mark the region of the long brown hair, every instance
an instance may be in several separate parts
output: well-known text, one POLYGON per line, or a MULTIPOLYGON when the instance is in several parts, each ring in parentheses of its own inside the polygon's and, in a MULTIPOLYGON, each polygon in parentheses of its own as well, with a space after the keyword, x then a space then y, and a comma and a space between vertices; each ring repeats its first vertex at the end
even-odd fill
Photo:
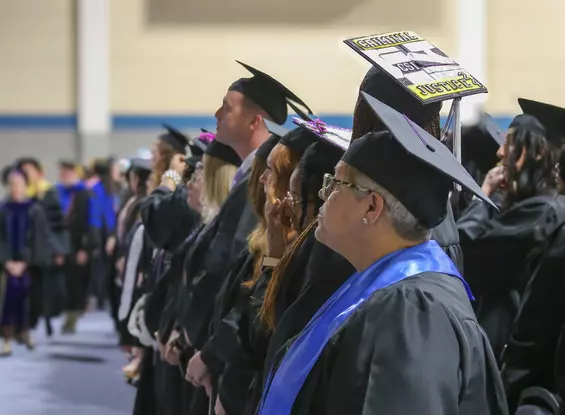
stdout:
POLYGON ((248 237, 248 251, 254 256, 255 260, 252 277, 242 285, 248 288, 253 287, 261 274, 262 257, 267 250, 266 223, 264 209, 266 201, 266 196, 263 185, 260 181, 260 178, 264 173, 267 168, 266 161, 258 157, 255 157, 253 163, 248 183, 248 193, 255 213, 259 219, 257 226, 248 237))
MULTIPOLYGON (((253 287, 261 275, 262 269, 262 258, 267 252, 268 247, 267 242, 267 234, 264 207, 267 195, 262 190, 262 185, 259 181, 260 174, 254 189, 251 189, 252 181, 250 178, 250 192, 253 196, 255 209, 262 219, 257 227, 249 237, 249 249, 251 253, 255 255, 254 273, 251 279, 243 284, 247 287, 253 287)), ((271 174, 275 174, 275 179, 273 185, 267 189, 270 198, 275 199, 275 198, 284 199, 289 188, 290 176, 300 161, 300 156, 288 147, 282 144, 277 144, 270 153, 271 166, 272 170, 271 174)), ((291 239, 294 232, 290 226, 289 220, 285 230, 289 239, 291 239)), ((265 163, 263 171, 268 167, 265 163)))
POLYGON ((153 189, 159 186, 161 182, 161 177, 169 168, 170 163, 174 155, 178 153, 171 145, 160 140, 159 140, 157 144, 157 150, 160 156, 159 160, 156 166, 153 170, 152 175, 152 187, 153 189))

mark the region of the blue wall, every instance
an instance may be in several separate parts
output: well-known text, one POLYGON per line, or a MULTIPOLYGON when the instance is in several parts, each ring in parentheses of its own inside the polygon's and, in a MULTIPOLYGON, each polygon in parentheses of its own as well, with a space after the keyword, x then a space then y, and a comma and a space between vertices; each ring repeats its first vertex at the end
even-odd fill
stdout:
MULTIPOLYGON (((167 123, 172 125, 179 129, 194 130, 201 128, 215 130, 216 122, 214 116, 198 115, 113 115, 112 120, 113 130, 128 129, 158 129, 162 123, 167 123)), ((75 115, 0 115, 0 129, 34 129, 38 130, 53 129, 72 129, 76 128, 77 120, 75 115)), ((319 117, 330 125, 339 126, 345 128, 351 128, 353 118, 349 115, 338 115, 326 114, 319 117)), ((502 116, 493 117, 503 131, 507 128, 512 119, 512 117, 502 116)), ((291 126, 293 122, 289 121, 286 126, 291 126)), ((442 122, 446 120, 443 117, 442 122)))

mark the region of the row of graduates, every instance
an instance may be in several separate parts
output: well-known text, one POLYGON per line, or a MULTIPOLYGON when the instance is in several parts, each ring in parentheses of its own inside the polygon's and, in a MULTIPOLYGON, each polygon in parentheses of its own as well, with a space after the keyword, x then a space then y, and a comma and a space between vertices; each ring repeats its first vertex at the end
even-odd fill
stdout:
POLYGON ((45 179, 42 165, 39 160, 27 156, 3 168, 2 180, 7 194, 0 207, 0 262, 3 266, 0 281, 0 313, 3 342, 1 356, 10 356, 12 352, 12 340, 16 339, 30 350, 34 350, 34 343, 30 336, 30 330, 36 327, 41 317, 45 319, 47 335, 53 335, 52 318, 65 312, 66 319, 62 329, 63 334, 73 333, 78 319, 86 310, 88 292, 100 292, 89 287, 93 281, 98 287, 107 274, 105 266, 97 266, 97 262, 102 262, 103 242, 112 235, 115 217, 112 197, 107 183, 110 161, 102 160, 95 163, 87 179, 83 180, 77 164, 70 161, 62 161, 59 166, 59 182, 53 185, 45 179))
POLYGON ((232 83, 217 113, 217 135, 206 132, 192 141, 173 128, 159 138, 156 148, 170 146, 175 154, 154 153, 159 163, 168 165, 158 188, 142 201, 127 255, 119 317, 137 351, 127 374, 139 388, 133 413, 299 414, 414 413, 507 414, 531 404, 539 408, 559 406, 559 334, 563 323, 561 282, 564 204, 558 190, 557 149, 563 134, 563 109, 534 101, 519 100, 524 112, 513 120, 504 138, 487 117, 463 134, 463 167, 451 156, 449 138, 442 140, 439 119, 441 103, 423 105, 386 74, 371 67, 360 86, 352 131, 334 128, 312 118, 308 106, 275 79, 245 64, 253 76, 232 83), (397 269, 391 285, 377 285, 376 270, 386 266, 378 259, 399 252, 398 257, 423 255, 425 264, 397 269), (280 126, 287 120, 287 104, 301 116, 291 132, 280 126), (185 146, 192 150, 185 166, 181 160, 185 146), (452 191, 454 181, 463 186, 463 192, 452 191), (542 387, 544 392, 532 393, 531 387, 542 387), (178 185, 183 175, 188 185, 178 185))

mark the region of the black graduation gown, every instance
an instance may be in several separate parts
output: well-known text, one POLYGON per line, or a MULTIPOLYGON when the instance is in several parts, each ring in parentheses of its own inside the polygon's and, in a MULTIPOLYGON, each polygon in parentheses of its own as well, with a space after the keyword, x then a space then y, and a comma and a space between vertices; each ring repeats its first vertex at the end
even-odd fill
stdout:
POLYGON ((521 295, 541 255, 547 247, 556 230, 565 218, 565 197, 551 193, 529 198, 517 203, 505 211, 490 217, 491 212, 480 200, 474 200, 458 221, 458 226, 465 259, 465 276, 477 300, 475 305, 478 321, 487 333, 496 356, 500 358, 504 346, 507 342, 512 322, 518 310, 521 295))
POLYGON ((157 187, 143 202, 141 206, 141 215, 147 233, 156 248, 172 251, 178 247, 188 236, 193 228, 199 221, 200 215, 187 205, 187 191, 185 186, 180 185, 172 192, 164 186, 157 187))
POLYGON ((184 269, 187 276, 187 284, 183 300, 183 325, 188 334, 194 348, 200 351, 207 341, 209 324, 211 319, 214 305, 214 300, 234 262, 247 245, 247 237, 256 225, 257 220, 248 197, 247 191, 249 172, 247 172, 243 179, 235 185, 222 205, 218 214, 204 229, 187 256, 184 269), (203 241, 210 242, 203 245, 203 241))
POLYGON ((565 269, 565 226, 562 225, 551 245, 537 267, 526 287, 522 300, 519 311, 513 324, 507 347, 504 354, 502 375, 504 379, 510 408, 515 408, 521 393, 528 387, 542 387, 552 392, 558 392, 554 374, 556 363, 555 359, 560 330, 565 324, 565 279, 563 273, 565 269))
POLYGON ((69 251, 65 261, 64 269, 67 295, 66 310, 71 311, 83 311, 86 305, 90 274, 90 267, 88 263, 84 265, 79 265, 76 261, 76 254, 80 251, 84 251, 90 254, 99 243, 97 234, 91 225, 90 204, 90 195, 88 190, 83 187, 78 187, 73 190, 70 205, 66 213, 65 221, 68 232, 69 251))
POLYGON ((486 336, 478 324, 464 288, 459 280, 447 275, 435 273, 422 273, 375 292, 344 324, 330 339, 306 380, 293 406, 292 415, 341 415, 372 414, 403 415, 408 414, 431 415, 504 415, 508 414, 503 388, 497 366, 486 336))
MULTIPOLYGON (((356 271, 347 260, 324 245, 316 241, 313 229, 306 241, 297 253, 289 267, 284 278, 283 284, 277 298, 277 325, 271 339, 265 365, 265 369, 267 373, 271 367, 275 353, 290 339, 298 334, 310 320, 315 313, 336 290, 356 271)), ((455 223, 451 206, 448 201, 446 218, 442 223, 432 230, 432 237, 450 257, 457 267, 461 270, 463 264, 457 229, 455 223)))
MULTIPOLYGON (((49 317, 63 311, 57 308, 57 301, 64 300, 64 279, 58 282, 59 271, 58 267, 51 265, 43 268, 31 267, 29 270, 31 278, 30 297, 30 327, 34 328, 42 315, 49 317)), ((55 188, 51 187, 41 195, 36 196, 33 200, 42 208, 50 230, 48 243, 53 254, 66 254, 68 250, 66 238, 64 218, 61 206, 59 202, 57 193, 55 188)))
POLYGON ((262 393, 264 364, 270 340, 271 334, 266 325, 260 318, 259 314, 271 276, 271 270, 267 269, 261 275, 252 288, 241 287, 238 298, 235 305, 223 319, 217 332, 224 346, 218 353, 225 362, 225 366, 218 385, 218 394, 223 405, 227 412, 248 415, 254 415, 262 393))

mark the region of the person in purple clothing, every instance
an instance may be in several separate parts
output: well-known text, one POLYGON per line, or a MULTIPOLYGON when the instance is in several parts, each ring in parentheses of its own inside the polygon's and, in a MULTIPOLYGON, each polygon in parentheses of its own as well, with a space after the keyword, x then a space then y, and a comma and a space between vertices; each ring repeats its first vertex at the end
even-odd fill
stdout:
POLYGON ((49 226, 44 212, 42 208, 26 197, 27 178, 22 171, 14 169, 7 175, 8 195, 0 207, 0 262, 1 266, 0 281, 0 325, 4 340, 0 356, 8 356, 12 354, 11 341, 14 336, 18 335, 29 350, 34 347, 29 334, 29 292, 31 280, 28 270, 29 267, 45 267, 50 265, 52 255, 49 248, 49 226))

